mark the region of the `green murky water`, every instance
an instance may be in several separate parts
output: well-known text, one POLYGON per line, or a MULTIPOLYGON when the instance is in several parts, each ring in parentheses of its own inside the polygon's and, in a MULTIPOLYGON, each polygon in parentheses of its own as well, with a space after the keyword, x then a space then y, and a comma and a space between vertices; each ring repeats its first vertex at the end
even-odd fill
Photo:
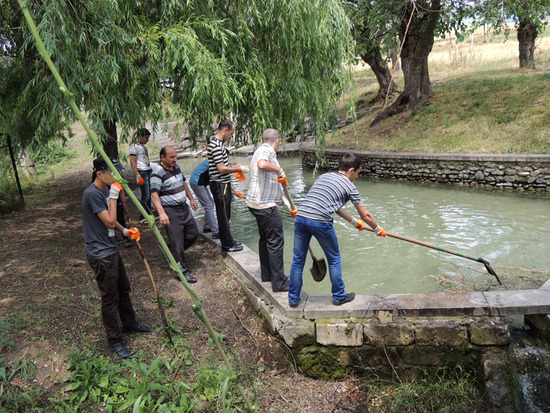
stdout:
MULTIPOLYGON (((550 196, 480 190, 438 185, 427 185, 360 178, 355 181, 366 207, 387 231, 433 244, 475 257, 482 257, 489 261, 496 272, 509 288, 531 288, 550 278, 550 196)), ((371 232, 356 230, 335 214, 334 221, 340 245, 346 289, 361 294, 378 294, 497 289, 496 281, 480 263, 392 238, 377 237, 371 232)), ((258 235, 256 223, 243 201, 234 197, 231 225, 233 235, 257 252, 258 235)), ((311 170, 303 171, 300 158, 281 158, 280 162, 288 177, 291 195, 298 206, 315 179, 311 170)), ((327 276, 322 283, 315 283, 309 274, 310 260, 308 259, 304 273, 304 290, 311 295, 330 295, 330 282, 327 276)), ((285 272, 289 274, 292 258, 293 236, 293 219, 284 213, 285 233, 285 272)), ((188 178, 200 159, 183 159, 178 162, 188 178)), ((314 239, 311 244, 319 259, 322 255, 322 250, 314 239)), ((231 161, 248 164, 250 160, 233 157, 231 161)), ((248 181, 236 184, 245 193, 248 181)), ((345 209, 356 216, 355 209, 349 203, 345 209)), ((197 219, 202 219, 202 209, 196 213, 197 219)))

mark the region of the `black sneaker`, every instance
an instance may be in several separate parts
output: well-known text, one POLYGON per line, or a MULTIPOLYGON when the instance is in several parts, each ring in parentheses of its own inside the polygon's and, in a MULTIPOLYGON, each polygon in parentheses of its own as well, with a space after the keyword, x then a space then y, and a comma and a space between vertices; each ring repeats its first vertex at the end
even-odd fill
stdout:
POLYGON ((220 232, 215 232, 217 233, 213 233, 211 237, 213 239, 218 239, 220 238, 219 233, 220 232))
POLYGON ((208 233, 212 232, 212 230, 208 228, 209 229, 203 229, 203 233, 208 233))
POLYGON ((184 276, 184 277, 188 283, 196 283, 197 281, 197 280, 190 271, 188 271, 183 274, 184 276))
POLYGON ((121 342, 111 343, 107 342, 106 346, 109 350, 113 351, 116 355, 124 359, 130 359, 134 357, 130 351, 127 348, 123 342, 121 342))
POLYGON ((237 252, 243 250, 243 246, 242 245, 238 245, 234 244, 233 246, 228 248, 224 247, 222 247, 222 250, 226 252, 237 252))
POLYGON ((233 238, 234 244, 234 245, 238 246, 242 245, 242 241, 239 240, 235 238, 233 238))
POLYGON ((288 292, 289 290, 289 278, 285 276, 285 280, 283 284, 278 288, 272 288, 272 291, 275 292, 288 292))
POLYGON ((122 330, 123 333, 139 333, 146 334, 151 333, 151 329, 148 327, 144 325, 138 323, 133 327, 129 328, 127 327, 123 327, 122 330))
POLYGON ((348 293, 345 298, 339 301, 337 301, 333 300, 333 304, 339 306, 350 302, 354 300, 355 298, 355 293, 348 293))
POLYGON ((296 302, 298 303, 293 303, 289 301, 289 307, 293 308, 297 308, 299 305, 300 301, 296 302))

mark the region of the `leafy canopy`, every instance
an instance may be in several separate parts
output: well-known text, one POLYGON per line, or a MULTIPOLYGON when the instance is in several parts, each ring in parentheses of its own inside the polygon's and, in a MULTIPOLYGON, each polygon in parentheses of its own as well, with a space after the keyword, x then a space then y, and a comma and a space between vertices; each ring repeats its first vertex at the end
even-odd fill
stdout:
MULTIPOLYGON (((236 116, 238 127, 247 129, 256 140, 265 127, 276 127, 286 132, 307 116, 320 123, 328 118, 335 102, 350 83, 349 69, 352 53, 349 21, 337 0, 290 0, 238 1, 188 0, 119 2, 108 0, 81 1, 77 0, 29 0, 29 5, 47 49, 78 104, 86 111, 96 131, 104 135, 103 122, 112 122, 121 126, 123 138, 149 120, 154 125, 168 118, 179 118, 189 125, 193 140, 210 130, 213 123, 231 113, 236 116)), ((0 74, 16 71, 20 79, 18 89, 14 88, 6 106, 16 109, 6 117, 19 118, 24 111, 30 130, 18 135, 20 142, 48 140, 73 121, 62 94, 57 88, 50 73, 38 55, 28 29, 14 0, 7 0, 1 9, 7 13, 1 27, 5 56, 0 74)))

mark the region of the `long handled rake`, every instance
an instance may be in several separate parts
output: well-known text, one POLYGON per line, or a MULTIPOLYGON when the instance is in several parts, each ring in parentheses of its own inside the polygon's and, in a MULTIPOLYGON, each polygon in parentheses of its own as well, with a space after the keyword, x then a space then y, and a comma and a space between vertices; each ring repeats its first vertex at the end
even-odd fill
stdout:
MULTIPOLYGON (((387 236, 405 241, 426 247, 468 259, 484 264, 485 267, 488 273, 494 276, 500 285, 504 285, 503 284, 498 276, 491 266, 489 262, 483 258, 479 258, 473 257, 469 255, 461 253, 429 243, 389 232, 386 231, 387 236)), ((345 219, 350 223, 352 219, 352 216, 346 212, 340 209, 339 214, 340 216, 345 219)), ((363 228, 369 231, 374 232, 374 230, 367 225, 363 228)))
MULTIPOLYGON (((501 286, 503 284, 500 279, 488 261, 481 257, 477 258, 469 255, 458 252, 445 248, 437 246, 433 244, 418 240, 404 236, 392 233, 386 231, 387 236, 391 237, 426 247, 468 259, 484 264, 485 268, 489 274, 493 275, 501 286)), ((365 229, 374 232, 370 227, 366 226, 365 225, 365 229)))

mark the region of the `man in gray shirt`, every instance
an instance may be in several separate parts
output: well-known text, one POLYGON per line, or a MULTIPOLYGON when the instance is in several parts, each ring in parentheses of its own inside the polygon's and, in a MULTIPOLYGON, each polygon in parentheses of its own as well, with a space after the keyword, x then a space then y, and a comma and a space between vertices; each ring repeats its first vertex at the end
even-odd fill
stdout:
POLYGON ((152 330, 138 322, 130 298, 130 284, 116 243, 114 230, 116 229, 132 239, 139 240, 140 236, 139 231, 135 228, 127 229, 117 222, 117 202, 122 186, 115 181, 105 161, 101 158, 96 158, 93 163, 94 167, 93 182, 83 193, 82 204, 82 217, 85 240, 85 246, 84 251, 95 276, 101 296, 101 304, 102 320, 107 336, 107 347, 121 358, 133 358, 132 354, 124 344, 119 323, 119 316, 122 323, 122 332, 131 333, 131 332, 148 333, 152 330))
MULTIPOLYGON (((184 251, 193 245, 197 239, 199 234, 197 225, 192 213, 191 208, 196 211, 198 206, 191 193, 186 182, 186 178, 177 164, 177 151, 173 146, 167 145, 160 150, 160 164, 155 166, 151 179, 152 202, 159 214, 160 223, 165 227, 168 236, 170 251, 178 263, 185 278, 188 283, 195 283, 197 280, 186 265, 184 251), (186 203, 188 199, 192 208, 186 203)), ((179 275, 175 275, 178 280, 179 275)))

